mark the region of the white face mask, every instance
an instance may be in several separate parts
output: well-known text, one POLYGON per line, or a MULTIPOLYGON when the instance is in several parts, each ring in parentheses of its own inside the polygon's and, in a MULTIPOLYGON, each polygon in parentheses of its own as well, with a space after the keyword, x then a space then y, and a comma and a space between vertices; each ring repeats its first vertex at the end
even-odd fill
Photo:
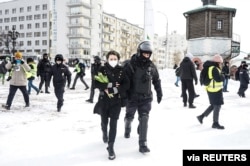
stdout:
POLYGON ((113 60, 108 62, 111 67, 112 65, 113 69, 118 63, 118 61, 117 60, 113 60))
POLYGON ((60 61, 56 61, 57 64, 61 64, 63 62, 60 61))

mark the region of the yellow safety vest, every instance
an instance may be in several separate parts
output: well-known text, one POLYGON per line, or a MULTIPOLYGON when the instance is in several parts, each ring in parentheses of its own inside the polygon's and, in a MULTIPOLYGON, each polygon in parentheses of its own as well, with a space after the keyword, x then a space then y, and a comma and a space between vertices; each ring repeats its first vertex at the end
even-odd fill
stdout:
MULTIPOLYGON (((208 86, 206 86, 206 90, 209 92, 216 92, 220 91, 223 87, 223 83, 222 81, 218 82, 216 82, 213 78, 212 72, 214 67, 215 66, 210 66, 208 70, 208 76, 210 80, 211 78, 211 80, 208 86)), ((215 68, 219 71, 220 74, 221 72, 221 70, 219 68, 215 68)))
POLYGON ((79 63, 75 66, 75 68, 78 74, 80 71, 81 71, 79 63))
POLYGON ((29 78, 33 76, 34 78, 36 76, 37 72, 37 65, 34 63, 32 63, 28 64, 33 66, 33 69, 29 70, 31 71, 26 72, 26 77, 29 78))

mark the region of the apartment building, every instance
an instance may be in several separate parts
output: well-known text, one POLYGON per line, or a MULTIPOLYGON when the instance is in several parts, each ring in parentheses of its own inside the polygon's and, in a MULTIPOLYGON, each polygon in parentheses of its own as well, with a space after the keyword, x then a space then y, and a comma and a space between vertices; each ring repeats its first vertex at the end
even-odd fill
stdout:
MULTIPOLYGON (((50 46, 50 7, 49 0, 38 0, 34 1, 26 0, 17 0, 13 1, 5 2, 1 3, 0 14, 0 31, 3 33, 8 33, 8 31, 12 31, 13 27, 19 34, 17 41, 16 49, 23 52, 32 54, 36 53, 39 54, 45 52, 49 52, 50 46)), ((1 46, 4 47, 4 45, 1 46)))
POLYGON ((132 54, 133 54, 137 51, 137 47, 139 43, 143 40, 143 37, 144 29, 136 25, 132 24, 128 22, 124 19, 117 18, 115 15, 106 13, 104 11, 103 15, 103 19, 102 44, 102 52, 104 56, 109 50, 114 50, 118 51, 121 55, 121 61, 125 60, 130 58, 132 54))

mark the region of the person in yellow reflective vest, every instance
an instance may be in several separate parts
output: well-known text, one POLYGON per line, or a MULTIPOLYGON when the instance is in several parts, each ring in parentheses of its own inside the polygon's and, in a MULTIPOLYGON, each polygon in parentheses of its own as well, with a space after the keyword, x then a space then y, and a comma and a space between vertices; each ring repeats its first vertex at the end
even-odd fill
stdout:
POLYGON ((210 104, 209 106, 201 115, 197 116, 198 121, 202 124, 203 122, 203 118, 206 117, 213 111, 213 121, 212 128, 219 129, 224 129, 224 126, 220 125, 219 122, 219 114, 221 107, 224 103, 223 96, 223 81, 224 79, 221 70, 223 62, 223 58, 218 54, 217 54, 212 57, 212 61, 206 61, 203 66, 209 66, 208 71, 208 75, 210 82, 205 88, 207 92, 210 104))
POLYGON ((39 90, 33 83, 33 79, 34 81, 36 74, 37 76, 37 66, 33 59, 34 58, 27 58, 27 63, 30 67, 32 69, 28 72, 26 72, 26 74, 28 81, 28 94, 31 94, 31 88, 32 88, 37 92, 36 94, 38 95, 40 91, 39 90))
POLYGON ((76 89, 75 88, 76 83, 77 81, 79 77, 81 81, 85 86, 85 90, 89 89, 89 87, 85 81, 83 77, 85 76, 85 64, 81 63, 80 62, 78 58, 76 58, 75 60, 74 58, 73 64, 75 65, 75 69, 74 72, 76 72, 75 78, 72 86, 70 89, 72 90, 76 89))

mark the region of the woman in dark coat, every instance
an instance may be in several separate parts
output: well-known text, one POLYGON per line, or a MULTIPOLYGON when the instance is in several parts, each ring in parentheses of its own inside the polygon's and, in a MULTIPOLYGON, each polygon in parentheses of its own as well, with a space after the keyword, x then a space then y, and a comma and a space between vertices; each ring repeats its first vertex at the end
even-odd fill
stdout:
POLYGON ((223 98, 223 91, 222 93, 223 85, 223 77, 221 72, 221 68, 223 61, 222 57, 218 54, 217 54, 213 56, 212 61, 207 61, 207 64, 204 63, 204 66, 207 65, 209 66, 208 71, 208 73, 207 73, 210 80, 210 82, 208 86, 206 86, 206 90, 208 95, 210 105, 209 106, 201 115, 197 117, 200 123, 202 124, 204 116, 205 117, 207 117, 213 110, 213 123, 212 128, 219 129, 224 129, 224 126, 221 126, 219 123, 219 114, 221 107, 224 103, 223 98))
POLYGON ((101 76, 99 73, 96 77, 95 85, 100 91, 99 98, 94 110, 94 113, 99 113, 101 116, 101 126, 103 134, 103 139, 104 143, 108 142, 108 148, 107 148, 109 155, 109 159, 112 160, 116 158, 115 153, 113 147, 115 141, 117 126, 117 121, 119 118, 120 112, 123 105, 122 100, 126 93, 130 85, 129 80, 125 73, 122 67, 118 65, 118 60, 119 62, 120 57, 119 53, 115 51, 108 52, 106 57, 107 61, 104 65, 100 70, 101 76), (110 120, 109 127, 109 133, 107 130, 109 120, 110 120), (105 77, 105 79, 100 79, 105 77))
POLYGON ((239 74, 240 84, 239 93, 238 91, 239 96, 245 98, 245 92, 248 88, 249 80, 248 68, 247 70, 248 65, 246 64, 244 64, 240 70, 239 74))

